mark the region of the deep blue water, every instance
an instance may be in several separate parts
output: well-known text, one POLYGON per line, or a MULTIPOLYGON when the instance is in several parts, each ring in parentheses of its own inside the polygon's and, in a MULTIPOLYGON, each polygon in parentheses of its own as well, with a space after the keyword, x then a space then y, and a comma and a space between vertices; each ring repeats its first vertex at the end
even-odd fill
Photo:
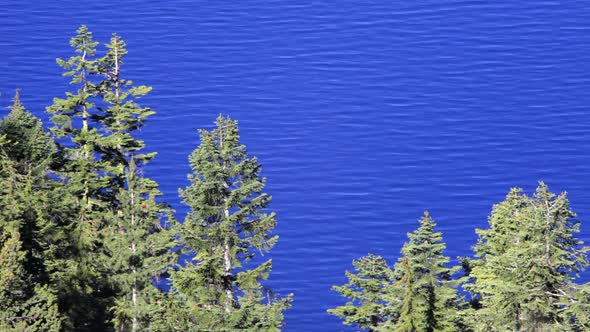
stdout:
POLYGON ((217 114, 228 114, 239 120, 243 140, 251 153, 260 157, 278 216, 280 241, 270 256, 275 262, 270 284, 282 293, 295 292, 295 305, 287 314, 287 331, 345 331, 339 320, 325 313, 326 309, 345 302, 329 286, 345 282, 344 271, 351 268, 351 260, 372 251, 394 262, 407 233, 414 229, 423 210, 430 210, 448 242, 448 256, 469 255, 476 238, 474 228, 484 226, 492 205, 500 201, 512 185, 532 191, 540 179, 546 181, 554 191, 568 191, 573 207, 583 222, 581 237, 590 242, 590 38, 590 3, 583 1, 301 1, 78 1, 0 0, 0 102, 7 106, 14 89, 22 87, 22 98, 27 107, 46 119, 42 112, 55 96, 61 96, 68 87, 54 59, 71 55, 68 42, 78 25, 87 24, 98 39, 106 42, 112 31, 121 34, 129 46, 124 73, 139 83, 154 86, 154 92, 142 102, 159 112, 142 133, 150 149, 160 152, 158 159, 148 167, 148 174, 160 182, 167 201, 171 202, 181 220, 186 211, 177 198, 177 188, 186 186, 187 154, 198 145, 197 128, 210 128, 217 114))

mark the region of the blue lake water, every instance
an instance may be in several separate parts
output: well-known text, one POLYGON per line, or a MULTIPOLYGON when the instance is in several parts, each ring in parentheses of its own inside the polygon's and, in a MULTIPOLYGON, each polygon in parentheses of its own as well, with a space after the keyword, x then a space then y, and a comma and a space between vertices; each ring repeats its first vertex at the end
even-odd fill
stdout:
POLYGON ((42 112, 55 96, 61 96, 68 87, 54 58, 71 56, 68 41, 79 24, 87 24, 98 40, 107 41, 112 31, 123 36, 129 47, 124 73, 138 83, 154 86, 153 93, 142 102, 158 112, 142 133, 149 148, 160 153, 156 161, 150 165, 146 173, 160 182, 166 198, 174 207, 180 220, 186 211, 177 198, 177 188, 186 186, 187 156, 198 144, 197 128, 210 128, 217 114, 228 114, 239 120, 242 137, 250 152, 260 158, 280 223, 276 230, 281 239, 271 254, 275 266, 269 284, 281 293, 295 292, 294 306, 287 314, 287 331, 345 331, 338 318, 326 314, 326 309, 345 302, 329 287, 345 282, 344 271, 351 268, 351 260, 372 251, 394 262, 407 233, 415 228, 423 210, 430 210, 448 242, 448 256, 469 255, 476 238, 473 228, 485 226, 492 204, 500 201, 512 185, 532 191, 540 179, 546 181, 554 191, 568 191, 573 207, 583 222, 581 237, 590 242, 590 3, 582 1, 276 1, 78 1, 0 0, 0 102, 7 107, 14 88, 22 88, 22 98, 27 107, 46 119, 42 112))

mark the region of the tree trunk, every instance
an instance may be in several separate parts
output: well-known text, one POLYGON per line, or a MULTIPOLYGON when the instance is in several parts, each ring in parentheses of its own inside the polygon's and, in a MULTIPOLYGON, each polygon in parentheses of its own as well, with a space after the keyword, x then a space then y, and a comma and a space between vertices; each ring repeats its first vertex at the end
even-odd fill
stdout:
MULTIPOLYGON (((229 240, 226 239, 224 245, 224 274, 227 280, 229 280, 231 276, 232 266, 231 258, 230 254, 231 249, 230 247, 229 240)), ((233 300, 233 291, 231 282, 226 290, 226 299, 224 307, 226 312, 230 312, 233 300)), ((225 208, 224 212, 226 219, 229 218, 229 211, 225 208)))
MULTIPOLYGON (((137 332, 138 328, 137 315, 137 280, 136 271, 134 267, 132 271, 133 275, 134 281, 133 279, 132 294, 133 312, 132 323, 132 331, 137 332)), ((132 210, 134 206, 134 195, 133 188, 128 188, 131 190, 130 197, 130 201, 132 210)), ((133 255, 135 255, 137 250, 136 247, 136 243, 132 240, 131 247, 133 255)), ((131 222, 132 228, 135 224, 135 215, 132 211, 131 215, 131 222)))

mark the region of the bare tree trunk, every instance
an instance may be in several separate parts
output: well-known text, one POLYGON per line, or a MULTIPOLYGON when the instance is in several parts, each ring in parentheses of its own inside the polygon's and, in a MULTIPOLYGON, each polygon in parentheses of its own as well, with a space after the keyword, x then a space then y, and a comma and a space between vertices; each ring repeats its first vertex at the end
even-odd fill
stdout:
MULTIPOLYGON (((225 277, 229 279, 231 275, 232 265, 230 254, 230 248, 229 244, 226 239, 224 246, 224 261, 225 277)), ((230 286, 226 289, 226 299, 224 307, 226 312, 230 312, 231 310, 233 299, 233 292, 232 285, 228 285, 230 286)))
MULTIPOLYGON (((84 67, 81 72, 82 78, 82 85, 83 83, 82 91, 85 95, 87 91, 87 83, 85 59, 87 54, 85 50, 81 56, 81 61, 84 67)), ((82 107, 82 132, 86 133, 88 130, 88 120, 89 116, 87 107, 85 101, 82 107)), ((88 184, 85 180, 84 187, 84 191, 82 201, 84 210, 89 210, 90 208, 89 191, 88 184)), ((88 146, 86 143, 82 146, 84 159, 90 157, 88 146)))
MULTIPOLYGON (((134 313, 132 319, 132 331, 137 332, 138 328, 137 316, 136 311, 137 313, 137 280, 136 271, 135 267, 132 270, 134 281, 133 279, 132 294, 132 301, 134 309, 134 313)), ((133 188, 128 188, 131 190, 130 197, 130 201, 132 209, 133 209, 135 199, 134 194, 133 188)), ((135 255, 137 250, 136 247, 136 243, 132 240, 131 247, 133 255, 135 255)), ((135 215, 132 211, 131 216, 131 222, 132 228, 135 224, 135 215)))
MULTIPOLYGON (((231 252, 231 245, 227 238, 224 242, 224 275, 228 280, 231 276, 232 269, 231 252)), ((230 312, 232 307, 233 299, 233 288, 231 284, 226 289, 226 298, 224 306, 226 312, 230 312)), ((221 127, 219 140, 220 144, 220 147, 223 151, 224 136, 224 132, 223 127, 221 127)), ((224 200, 224 211, 225 220, 228 221, 229 219, 229 210, 225 206, 227 203, 227 196, 224 200)), ((224 183, 224 186, 227 190, 229 187, 228 183, 224 183)), ((223 163, 223 169, 226 169, 225 160, 223 163)))

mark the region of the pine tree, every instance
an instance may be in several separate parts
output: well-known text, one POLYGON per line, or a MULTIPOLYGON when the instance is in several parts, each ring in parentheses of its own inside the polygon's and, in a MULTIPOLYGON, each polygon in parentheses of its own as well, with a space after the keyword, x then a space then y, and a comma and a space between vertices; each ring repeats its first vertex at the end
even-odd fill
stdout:
POLYGON ((103 240, 99 234, 106 224, 105 213, 115 200, 110 185, 111 180, 100 160, 100 148, 104 139, 102 129, 94 119, 98 112, 96 105, 98 95, 97 86, 99 81, 98 70, 98 61, 95 57, 97 42, 93 41, 92 34, 84 25, 77 30, 77 35, 71 39, 70 44, 77 54, 67 60, 57 59, 58 64, 65 69, 64 76, 71 77, 71 84, 78 87, 74 93, 66 92, 66 98, 54 98, 53 105, 46 107, 54 126, 51 130, 61 144, 62 163, 59 169, 59 175, 66 185, 67 195, 64 196, 64 209, 69 208, 71 212, 69 217, 70 225, 69 240, 71 245, 66 256, 59 265, 56 278, 59 282, 60 303, 64 311, 68 313, 69 319, 65 322, 69 329, 105 331, 110 330, 107 321, 111 318, 108 309, 113 303, 114 291, 110 284, 109 275, 101 257, 105 256, 103 240))
POLYGON ((111 255, 110 260, 112 277, 118 286, 118 292, 114 309, 115 317, 114 321, 117 331, 144 331, 149 325, 151 311, 158 309, 155 301, 158 291, 153 284, 165 271, 172 263, 170 259, 172 255, 171 250, 174 240, 169 230, 161 225, 160 221, 166 209, 155 201, 155 197, 160 194, 155 185, 152 181, 141 177, 137 172, 135 161, 131 159, 126 176, 126 189, 122 190, 118 196, 120 204, 116 213, 112 216, 114 223, 106 229, 107 245, 111 255))
POLYGON ((395 284, 393 288, 394 293, 401 294, 401 304, 399 298, 395 299, 393 303, 399 303, 399 311, 397 319, 393 319, 383 327, 382 331, 392 330, 399 332, 410 332, 419 331, 418 327, 422 325, 419 316, 413 312, 425 304, 425 301, 418 296, 416 284, 416 278, 413 267, 410 264, 408 257, 403 256, 397 267, 401 277, 395 284))
POLYGON ((92 34, 83 25, 70 43, 78 54, 66 61, 58 59, 58 63, 68 71, 63 75, 72 76, 72 83, 78 86, 76 93, 68 93, 65 99, 55 98, 53 105, 48 108, 55 126, 53 131, 59 139, 70 138, 63 145, 65 160, 60 173, 64 178, 76 209, 73 215, 71 238, 74 248, 60 279, 66 292, 63 301, 70 312, 72 329, 111 330, 111 315, 118 331, 139 331, 147 320, 149 293, 156 291, 151 278, 157 278, 169 264, 172 235, 161 225, 161 219, 168 209, 155 201, 160 194, 157 183, 143 176, 143 169, 146 163, 154 157, 156 153, 143 153, 144 143, 133 135, 154 112, 150 109, 138 105, 136 100, 149 92, 151 88, 143 86, 132 86, 132 82, 121 77, 122 59, 127 53, 124 42, 116 35, 112 36, 105 55, 99 58, 95 57, 97 43, 92 40, 92 34))
POLYGON ((268 278, 271 268, 271 259, 256 265, 253 260, 257 253, 269 252, 279 238, 270 234, 276 223, 275 213, 265 212, 272 197, 263 192, 266 180, 260 177, 261 167, 256 158, 248 156, 245 146, 240 145, 237 122, 220 116, 216 122, 216 128, 211 131, 201 130, 201 145, 190 155, 190 164, 194 173, 189 177, 191 185, 179 193, 190 210, 183 224, 177 224, 176 229, 183 247, 183 252, 195 257, 172 274, 172 295, 176 300, 172 312, 174 316, 165 318, 171 324, 177 324, 188 331, 232 331, 236 330, 279 331, 283 324, 283 311, 290 307, 291 297, 279 297, 263 286, 260 281, 268 278))
POLYGON ((58 305, 55 290, 52 286, 49 265, 55 258, 55 250, 60 242, 59 224, 55 217, 55 182, 46 175, 56 147, 42 127, 41 121, 25 110, 21 103, 17 92, 9 115, 0 122, 0 135, 2 139, 0 146, 0 330, 21 331, 60 331, 63 318, 58 311, 58 305))
POLYGON ((104 78, 97 87, 101 102, 100 112, 95 118, 108 135, 101 141, 101 160, 107 172, 112 175, 110 187, 115 194, 115 203, 110 212, 109 223, 104 230, 109 256, 107 263, 111 268, 110 273, 118 291, 114 308, 115 316, 115 328, 119 331, 140 331, 145 329, 150 320, 149 314, 154 310, 154 305, 150 300, 157 290, 153 285, 153 279, 159 277, 172 262, 170 249, 174 244, 174 239, 169 229, 161 224, 162 217, 169 211, 165 205, 156 202, 156 197, 161 195, 156 182, 143 176, 143 168, 155 155, 155 153, 143 153, 144 142, 134 137, 133 133, 141 129, 148 117, 155 113, 150 109, 139 105, 136 101, 152 89, 145 86, 133 86, 131 81, 124 79, 121 74, 123 59, 127 52, 125 42, 115 34, 107 46, 107 54, 98 60, 97 70, 104 78))
POLYGON ((451 278, 456 269, 447 267, 450 259, 442 254, 446 247, 440 232, 435 232, 436 223, 426 211, 420 221, 420 226, 414 233, 408 233, 409 242, 405 243, 401 251, 402 255, 392 272, 381 257, 370 255, 354 262, 359 274, 347 273, 349 284, 334 288, 353 301, 344 306, 329 310, 329 312, 345 318, 345 324, 355 324, 359 327, 376 331, 423 332, 438 331, 459 331, 462 325, 461 318, 458 313, 458 307, 461 303, 457 294, 455 282, 451 278))
POLYGON ((456 309, 460 303, 457 293, 455 282, 451 278, 456 269, 448 267, 450 259, 443 254, 446 247, 442 237, 442 233, 435 231, 436 224, 427 211, 420 220, 420 227, 412 233, 408 234, 409 241, 401 249, 402 257, 395 267, 396 280, 389 295, 389 301, 392 305, 401 304, 401 309, 396 310, 399 314, 398 321, 391 326, 400 331, 458 331, 460 320, 456 309), (415 326, 415 330, 409 329, 410 326, 415 326))
POLYGON ((574 284, 570 284, 571 290, 568 296, 562 301, 561 306, 564 308, 563 315, 566 322, 566 330, 580 332, 590 330, 590 283, 586 283, 582 285, 574 284))
POLYGON ((349 282, 342 286, 335 286, 332 288, 343 296, 351 300, 345 305, 333 309, 329 309, 328 312, 344 319, 344 324, 349 325, 353 325, 371 331, 382 325, 390 317, 387 317, 387 301, 385 301, 386 294, 394 278, 393 272, 386 263, 385 259, 380 256, 370 254, 352 262, 357 273, 345 272, 349 282))
POLYGON ((41 121, 25 109, 20 100, 20 95, 17 89, 10 112, 0 124, 0 132, 4 137, 6 143, 2 145, 2 150, 9 159, 15 162, 18 172, 22 174, 43 172, 49 167, 56 152, 55 144, 49 134, 43 129, 41 121))
POLYGON ((478 229, 479 240, 474 249, 478 258, 470 275, 475 281, 466 287, 474 294, 481 308, 473 311, 473 325, 477 331, 547 331, 569 330, 568 326, 579 324, 586 319, 587 314, 577 318, 575 311, 581 307, 571 304, 586 300, 582 297, 577 300, 573 299, 578 293, 572 291, 580 288, 574 281, 575 276, 588 265, 586 253, 588 248, 582 247, 583 243, 574 236, 579 230, 579 222, 573 219, 576 215, 570 208, 566 194, 556 196, 550 192, 545 184, 541 183, 532 198, 524 194, 521 189, 512 189, 503 202, 494 206, 489 221, 490 227, 484 230, 478 229))

